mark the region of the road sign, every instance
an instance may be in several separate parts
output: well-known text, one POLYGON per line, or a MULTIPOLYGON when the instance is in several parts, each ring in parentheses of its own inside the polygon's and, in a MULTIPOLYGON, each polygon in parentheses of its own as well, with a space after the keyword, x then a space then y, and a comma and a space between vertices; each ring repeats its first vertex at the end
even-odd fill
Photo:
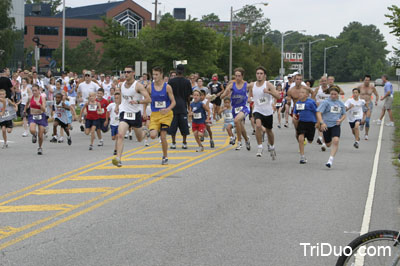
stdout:
POLYGON ((400 76, 400 68, 396 68, 396 75, 399 76, 400 76))
POLYGON ((137 77, 141 76, 145 73, 147 73, 147 61, 135 61, 135 76, 137 77))

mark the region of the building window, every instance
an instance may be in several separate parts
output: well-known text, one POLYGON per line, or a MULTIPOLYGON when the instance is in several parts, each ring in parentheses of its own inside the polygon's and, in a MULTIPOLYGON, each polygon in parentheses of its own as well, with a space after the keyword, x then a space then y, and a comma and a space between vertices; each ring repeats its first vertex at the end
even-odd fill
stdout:
POLYGON ((40 26, 35 26, 34 29, 34 34, 37 35, 58 35, 58 27, 54 27, 40 26))
POLYGON ((47 48, 40 48, 40 57, 52 57, 52 54, 55 49, 47 48))
POLYGON ((27 26, 24 26, 24 35, 27 35, 27 26))
POLYGON ((66 36, 73 36, 86 37, 87 35, 87 28, 72 28, 66 27, 65 32, 66 36))
POLYGON ((129 9, 128 9, 114 17, 114 19, 127 29, 128 37, 136 37, 143 26, 143 21, 142 17, 141 17, 129 9))

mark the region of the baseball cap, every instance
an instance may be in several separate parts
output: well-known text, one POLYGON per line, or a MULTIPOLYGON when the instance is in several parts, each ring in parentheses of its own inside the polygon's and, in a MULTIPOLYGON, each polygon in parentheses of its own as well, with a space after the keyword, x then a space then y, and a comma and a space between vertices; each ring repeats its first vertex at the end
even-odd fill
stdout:
POLYGON ((218 78, 214 76, 215 77, 212 77, 213 82, 214 81, 218 80, 218 78))
POLYGON ((91 75, 91 71, 87 71, 83 74, 88 75, 92 76, 91 75))

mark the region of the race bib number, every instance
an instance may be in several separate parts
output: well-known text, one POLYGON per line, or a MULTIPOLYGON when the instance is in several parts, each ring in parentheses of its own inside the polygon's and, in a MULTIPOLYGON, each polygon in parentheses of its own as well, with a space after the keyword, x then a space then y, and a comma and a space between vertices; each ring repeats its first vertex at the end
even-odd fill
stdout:
POLYGON ((341 111, 341 107, 337 106, 331 106, 331 108, 330 112, 333 113, 340 113, 341 111))
POLYGON ((119 121, 119 117, 117 115, 114 119, 115 121, 119 121))
POLYGON ((42 119, 42 115, 33 115, 33 120, 41 120, 42 119))
POLYGON ((296 105, 296 109, 300 111, 303 110, 305 110, 305 103, 297 103, 296 105))
POLYGON ((267 103, 267 99, 263 97, 258 99, 258 104, 261 105, 266 104, 267 103))
POLYGON ((166 101, 155 101, 155 107, 158 108, 166 108, 166 101))
POLYGON ((10 111, 5 111, 2 117, 8 117, 10 115, 9 112, 10 111))
POLYGON ((357 111, 352 113, 353 115, 354 116, 358 116, 359 114, 359 112, 357 111))
POLYGON ((236 107, 234 110, 237 115, 240 111, 241 113, 241 111, 243 107, 241 105, 240 107, 236 107))
POLYGON ((88 104, 88 110, 91 111, 96 111, 97 109, 97 105, 90 104, 89 106, 88 104))
POLYGON ((226 113, 225 115, 225 119, 233 119, 233 117, 232 113, 226 113))
POLYGON ((124 119, 129 120, 135 120, 136 118, 136 113, 126 112, 124 114, 124 119))
POLYGON ((282 103, 276 103, 276 107, 278 108, 282 106, 282 103))
POLYGON ((202 114, 200 112, 198 113, 193 113, 193 118, 196 119, 201 119, 202 118, 202 114))

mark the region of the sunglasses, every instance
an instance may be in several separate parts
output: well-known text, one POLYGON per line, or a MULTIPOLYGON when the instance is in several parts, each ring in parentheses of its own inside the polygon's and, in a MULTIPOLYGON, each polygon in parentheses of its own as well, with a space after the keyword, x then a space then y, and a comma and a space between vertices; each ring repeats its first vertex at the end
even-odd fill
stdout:
POLYGON ((129 74, 133 72, 134 71, 124 71, 121 73, 125 74, 129 74))
POLYGON ((89 74, 85 74, 85 77, 90 77, 90 75, 89 74))

